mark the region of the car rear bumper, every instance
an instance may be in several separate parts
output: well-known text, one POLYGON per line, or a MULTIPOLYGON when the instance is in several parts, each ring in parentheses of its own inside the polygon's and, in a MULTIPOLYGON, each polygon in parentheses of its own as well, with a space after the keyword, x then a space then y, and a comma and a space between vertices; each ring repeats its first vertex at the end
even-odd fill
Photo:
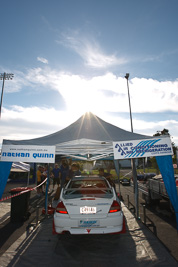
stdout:
POLYGON ((55 214, 54 215, 54 229, 56 233, 60 234, 64 232, 68 232, 72 234, 104 234, 117 233, 122 231, 123 229, 123 223, 124 217, 122 212, 119 216, 110 216, 107 218, 103 219, 96 219, 96 222, 94 218, 83 218, 82 221, 90 222, 90 221, 94 222, 95 221, 97 225, 98 226, 93 226, 92 224, 88 224, 88 226, 85 222, 82 227, 79 224, 81 220, 77 219, 67 219, 67 216, 59 216, 55 214))
POLYGON ((121 226, 115 227, 109 227, 101 228, 103 227, 93 228, 89 228, 91 227, 85 228, 72 228, 66 227, 62 228, 58 227, 55 227, 55 231, 57 234, 61 234, 65 232, 70 232, 68 233, 76 235, 79 234, 110 234, 122 232, 123 228, 123 223, 121 226))

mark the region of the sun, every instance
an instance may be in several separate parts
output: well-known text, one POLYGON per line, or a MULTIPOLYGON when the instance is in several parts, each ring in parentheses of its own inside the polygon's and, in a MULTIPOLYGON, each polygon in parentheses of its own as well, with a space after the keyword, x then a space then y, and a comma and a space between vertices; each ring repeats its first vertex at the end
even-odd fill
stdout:
POLYGON ((97 93, 97 92, 94 94, 88 90, 89 91, 85 90, 84 94, 83 92, 80 92, 77 97, 70 97, 67 99, 67 103, 68 109, 72 110, 71 111, 71 114, 85 114, 86 112, 90 112, 94 114, 98 113, 99 112, 103 109, 103 103, 98 100, 102 98, 97 93))

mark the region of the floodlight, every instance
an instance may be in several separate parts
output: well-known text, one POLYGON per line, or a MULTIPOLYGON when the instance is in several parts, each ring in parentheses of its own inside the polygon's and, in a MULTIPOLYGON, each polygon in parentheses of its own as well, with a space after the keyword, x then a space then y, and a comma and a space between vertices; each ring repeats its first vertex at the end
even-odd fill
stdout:
POLYGON ((1 116, 1 112, 2 104, 3 96, 4 86, 5 80, 12 80, 14 76, 15 75, 11 73, 7 73, 3 72, 5 73, 0 73, 0 80, 3 80, 2 89, 1 95, 0 110, 0 118, 1 116))
POLYGON ((129 73, 126 73, 125 78, 128 79, 129 77, 129 73))
POLYGON ((12 80, 14 76, 14 74, 10 73, 1 73, 0 75, 0 79, 3 80, 12 80))

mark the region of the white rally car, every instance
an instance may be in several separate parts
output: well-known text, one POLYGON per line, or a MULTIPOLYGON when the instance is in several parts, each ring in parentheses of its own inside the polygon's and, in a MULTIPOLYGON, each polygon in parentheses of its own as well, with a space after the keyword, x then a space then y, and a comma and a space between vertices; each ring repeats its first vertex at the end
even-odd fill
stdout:
POLYGON ((120 201, 114 189, 107 180, 103 177, 83 177, 79 176, 71 179, 61 192, 60 198, 54 214, 53 227, 53 233, 62 234, 60 233, 83 234, 98 234, 121 233, 125 233, 125 222, 123 214, 121 207, 120 201))

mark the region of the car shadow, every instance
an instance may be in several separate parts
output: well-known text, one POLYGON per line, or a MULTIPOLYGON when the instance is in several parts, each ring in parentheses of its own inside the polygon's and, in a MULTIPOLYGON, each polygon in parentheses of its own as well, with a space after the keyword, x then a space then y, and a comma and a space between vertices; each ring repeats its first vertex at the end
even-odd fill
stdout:
POLYGON ((176 262, 174 260, 169 254, 169 252, 165 250, 153 234, 139 223, 134 230, 129 230, 126 220, 126 233, 122 234, 115 234, 93 235, 88 234, 84 235, 72 235, 68 234, 64 235, 59 235, 58 241, 55 248, 55 254, 57 254, 60 259, 62 266, 70 266, 67 264, 75 264, 71 266, 84 266, 88 267, 95 266, 107 267, 112 265, 115 266, 162 266, 166 263, 170 266, 176 266, 176 262))
MULTIPOLYGON (((66 261, 76 263, 80 266, 97 266, 109 266, 114 263, 114 266, 118 266, 118 263, 121 266, 135 262, 136 262, 136 251, 134 242, 131 237, 129 233, 124 234, 96 235, 86 234, 88 235, 60 235, 57 244, 55 248, 55 253, 60 257, 60 261, 67 265, 66 261)), ((135 264, 132 266, 136 266, 135 264)))
POLYGON ((50 218, 46 218, 30 238, 26 240, 17 253, 13 260, 9 263, 8 267, 34 266, 35 267, 43 266, 64 267, 72 266, 73 267, 97 267, 126 266, 152 267, 153 266, 177 266, 177 264, 170 255, 149 230, 136 223, 136 227, 131 229, 129 220, 127 217, 126 226, 126 233, 122 234, 92 235, 89 234, 85 235, 72 235, 68 234, 64 235, 52 235, 52 215, 50 218))

